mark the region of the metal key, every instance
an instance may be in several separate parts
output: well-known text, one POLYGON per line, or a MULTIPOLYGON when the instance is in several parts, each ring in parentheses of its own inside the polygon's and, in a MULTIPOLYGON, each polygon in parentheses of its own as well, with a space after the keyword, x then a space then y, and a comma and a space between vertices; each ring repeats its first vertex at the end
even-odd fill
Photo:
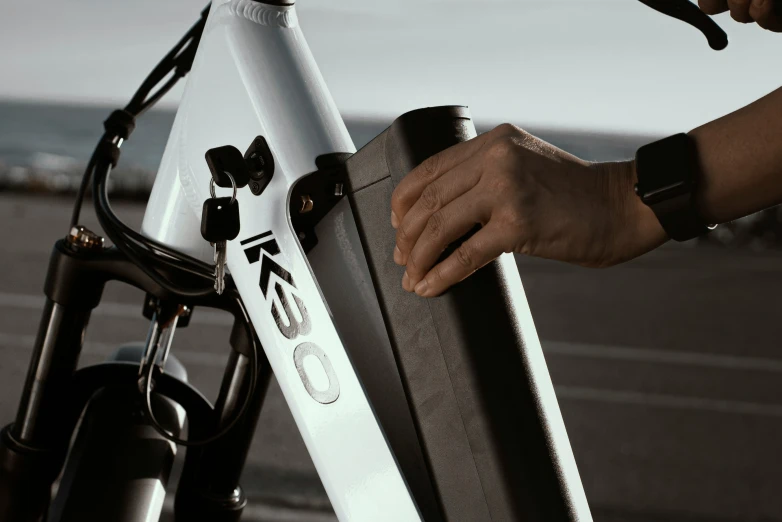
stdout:
POLYGON ((214 246, 215 278, 214 288, 218 294, 222 294, 224 287, 227 241, 233 240, 238 236, 240 228, 238 202, 235 197, 236 189, 234 184, 234 195, 230 197, 216 198, 214 191, 214 183, 210 185, 212 198, 206 200, 203 204, 201 230, 202 236, 214 246))
POLYGON ((226 241, 219 241, 213 244, 215 248, 214 256, 215 268, 215 281, 214 288, 219 296, 224 290, 225 267, 226 257, 226 241))

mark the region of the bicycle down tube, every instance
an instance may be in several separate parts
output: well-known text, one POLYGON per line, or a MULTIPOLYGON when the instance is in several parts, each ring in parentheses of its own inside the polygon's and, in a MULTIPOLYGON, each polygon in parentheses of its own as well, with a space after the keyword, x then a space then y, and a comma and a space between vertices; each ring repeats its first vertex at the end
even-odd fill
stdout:
POLYGON ((201 207, 209 195, 210 172, 204 157, 207 150, 231 144, 244 152, 259 135, 266 139, 274 158, 274 173, 268 186, 257 195, 247 187, 238 191, 242 232, 227 247, 227 265, 338 518, 343 521, 490 520, 592 520, 513 259, 504 255, 471 284, 473 288, 430 304, 413 296, 400 297, 388 282, 395 276, 388 264, 390 223, 381 226, 380 215, 400 174, 427 155, 475 134, 467 112, 458 108, 408 115, 346 162, 348 196, 318 226, 318 245, 307 255, 291 222, 298 203, 297 182, 322 168, 326 159, 351 156, 356 151, 304 39, 293 5, 273 5, 251 0, 214 1, 150 198, 142 227, 146 235, 211 263, 212 249, 199 234, 201 207), (480 342, 474 328, 457 323, 487 319, 469 315, 467 303, 497 312, 493 320, 508 323, 484 339, 502 341, 497 361, 472 357, 480 342), (484 385, 500 362, 509 368, 500 377, 519 381, 502 389, 484 385), (479 362, 476 374, 464 373, 459 363, 479 362), (425 119, 445 115, 444 126, 428 126, 425 119), (497 421, 503 407, 513 412, 506 424, 497 421), (432 360, 410 358, 413 350, 433 355, 432 360), (421 323, 401 324, 416 309, 421 323), (449 128, 452 120, 468 127, 449 128), (514 439, 522 449, 508 450, 514 439), (447 139, 429 139, 441 131, 447 139), (475 285, 487 288, 482 298, 475 285), (468 399, 474 387, 475 405, 468 399))
POLYGON ((143 233, 211 262, 211 248, 199 235, 201 205, 209 196, 210 173, 203 156, 207 150, 228 144, 243 150, 259 135, 265 136, 274 152, 275 174, 262 195, 255 196, 246 188, 238 192, 242 227, 239 237, 227 245, 227 264, 284 395, 337 515, 343 520, 419 521, 418 512, 350 361, 303 252, 289 222, 287 197, 290 187, 299 178, 315 169, 315 157, 335 152, 353 152, 355 148, 318 71, 301 32, 294 9, 245 0, 213 3, 149 202, 142 228, 143 233))

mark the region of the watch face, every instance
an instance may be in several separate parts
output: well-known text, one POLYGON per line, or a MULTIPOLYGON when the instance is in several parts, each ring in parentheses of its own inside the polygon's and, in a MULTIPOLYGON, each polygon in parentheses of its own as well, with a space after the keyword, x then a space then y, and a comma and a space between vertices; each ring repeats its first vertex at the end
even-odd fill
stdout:
POLYGON ((650 204, 677 197, 692 191, 694 184, 694 174, 696 169, 695 158, 695 149, 690 137, 684 134, 678 134, 641 147, 636 154, 636 167, 638 183, 636 192, 646 204, 650 204))

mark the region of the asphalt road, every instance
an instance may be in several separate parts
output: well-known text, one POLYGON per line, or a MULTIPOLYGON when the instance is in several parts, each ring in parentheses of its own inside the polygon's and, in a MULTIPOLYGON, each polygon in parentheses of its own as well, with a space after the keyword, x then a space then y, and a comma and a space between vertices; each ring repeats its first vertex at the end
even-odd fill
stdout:
MULTIPOLYGON (((656 252, 622 266, 598 272, 535 259, 519 259, 519 267, 594 517, 600 522, 695 522, 782 521, 782 276, 782 253, 764 253, 669 244, 656 252)), ((0 423, 8 423, 15 413, 43 301, 42 287, 51 246, 66 232, 71 203, 50 197, 1 194, 0 219, 6 231, 0 261, 0 423)), ((245 473, 244 485, 253 502, 248 518, 260 520, 332 520, 328 501, 278 388, 272 383, 245 473), (302 508, 316 511, 305 516, 302 508)), ((210 398, 215 398, 228 351, 229 316, 197 310, 190 326, 177 333, 173 351, 188 367, 190 380, 210 398)), ((142 293, 115 283, 108 286, 87 335, 81 365, 101 361, 119 343, 144 340, 147 324, 140 314, 142 293)), ((140 223, 143 207, 117 204, 117 211, 135 227, 140 223)), ((88 211, 86 222, 95 225, 94 216, 88 211)))

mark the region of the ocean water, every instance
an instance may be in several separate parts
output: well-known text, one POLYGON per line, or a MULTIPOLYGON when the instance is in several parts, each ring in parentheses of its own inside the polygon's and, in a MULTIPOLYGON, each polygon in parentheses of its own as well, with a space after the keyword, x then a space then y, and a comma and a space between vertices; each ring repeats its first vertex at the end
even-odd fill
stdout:
MULTIPOLYGON (((63 167, 85 163, 102 132, 102 123, 111 111, 111 107, 75 106, 38 103, 0 101, 0 163, 8 167, 30 167, 47 168, 56 167, 59 161, 63 167)), ((130 139, 122 147, 122 165, 143 170, 154 171, 160 161, 175 114, 170 110, 153 110, 138 119, 136 129, 130 139)), ((638 145, 648 141, 647 137, 608 135, 584 132, 537 130, 535 134, 585 159, 595 160, 631 158, 638 145)), ((389 124, 390 120, 352 118, 346 117, 346 125, 358 149, 379 133, 389 124)), ((489 129, 492 125, 478 124, 479 132, 489 129)))
MULTIPOLYGON (((113 109, 109 107, 78 106, 38 103, 0 101, 0 163, 8 167, 53 167, 60 161, 63 167, 86 162, 103 130, 102 123, 113 109)), ((138 119, 136 128, 130 139, 122 146, 122 164, 138 169, 153 171, 157 169, 174 119, 174 110, 152 110, 138 119)), ((386 127, 382 121, 353 121, 348 124, 357 146, 361 146, 386 127)))
MULTIPOLYGON (((0 190, 8 190, 71 194, 78 188, 84 166, 103 131, 102 122, 114 110, 110 107, 69 106, 45 103, 25 103, 0 101, 0 190)), ((121 197, 144 200, 151 188, 174 118, 174 110, 153 110, 141 117, 132 136, 122 147, 122 160, 110 179, 109 188, 115 198, 121 197)), ((532 129, 526 129, 547 141, 583 159, 594 161, 610 161, 631 158, 639 146, 655 140, 659 136, 616 135, 557 129, 532 129)), ((741 219, 728 226, 722 226, 708 236, 711 241, 734 245, 753 245, 760 249, 782 245, 782 207, 776 207, 741 219)), ((345 122, 356 146, 360 148, 388 126, 392 120, 346 117, 345 122)), ((491 129, 493 125, 479 122, 475 125, 479 133, 491 129)))
MULTIPOLYGON (((75 106, 41 103, 0 102, 0 189, 64 193, 76 191, 85 165, 103 131, 102 123, 113 109, 109 107, 75 106)), ((130 139, 122 147, 122 157, 119 166, 110 179, 110 190, 117 196, 143 198, 151 187, 176 113, 171 110, 152 110, 138 119, 136 128, 130 139)), ((350 130, 355 142, 361 146, 384 129, 386 124, 380 121, 350 121, 350 130)))

